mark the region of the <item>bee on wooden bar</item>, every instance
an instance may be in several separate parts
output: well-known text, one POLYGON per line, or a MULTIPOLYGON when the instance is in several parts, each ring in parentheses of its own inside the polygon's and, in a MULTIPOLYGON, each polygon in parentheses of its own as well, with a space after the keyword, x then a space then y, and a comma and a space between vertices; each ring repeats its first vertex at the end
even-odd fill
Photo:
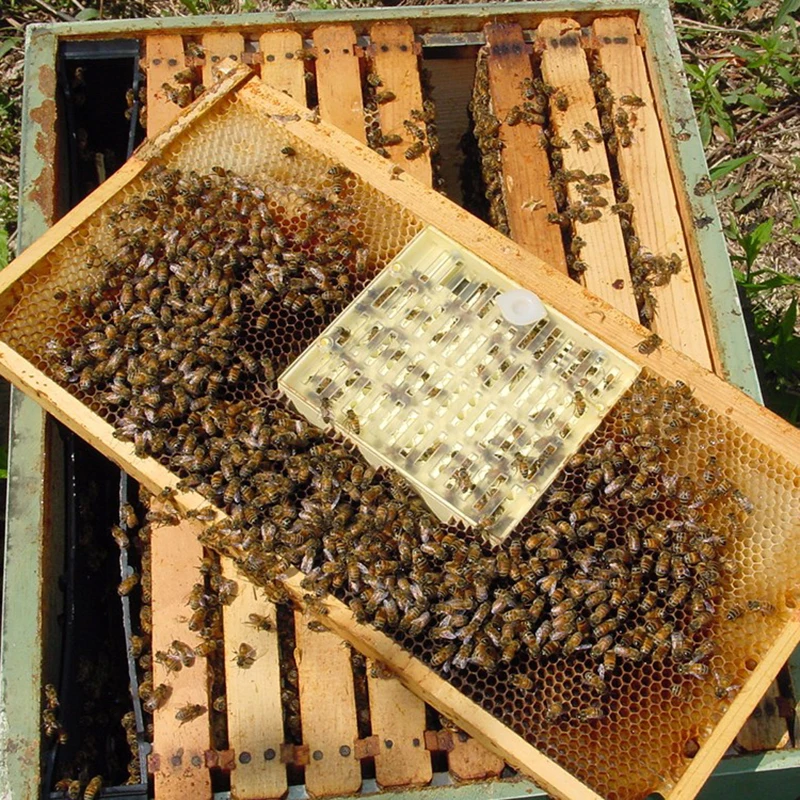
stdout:
POLYGON ((636 95, 633 94, 629 95, 622 95, 619 99, 622 104, 634 108, 638 108, 643 107, 646 105, 643 99, 636 95))
POLYGON ((257 656, 256 650, 250 645, 246 643, 241 643, 233 660, 236 662, 237 666, 243 669, 248 669, 254 664, 257 656))
POLYGON ((207 712, 207 707, 199 704, 187 703, 178 709, 175 715, 175 719, 179 721, 182 725, 197 719, 207 712))
POLYGON ((423 141, 416 141, 404 151, 404 157, 408 160, 414 160, 422 156, 427 148, 423 141))
POLYGON ((656 351, 662 343, 661 337, 657 333, 653 333, 645 339, 641 341, 637 347, 637 350, 644 355, 649 355, 656 351))
POLYGON ((89 781, 84 790, 83 796, 84 800, 95 800, 102 789, 103 785, 103 779, 101 775, 96 775, 89 781))

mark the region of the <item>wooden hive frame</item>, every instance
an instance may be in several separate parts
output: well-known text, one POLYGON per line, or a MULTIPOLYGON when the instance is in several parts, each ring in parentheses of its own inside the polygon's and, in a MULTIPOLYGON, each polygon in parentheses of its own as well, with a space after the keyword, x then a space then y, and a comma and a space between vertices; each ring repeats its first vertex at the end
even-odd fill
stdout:
MULTIPOLYGON (((140 29, 148 23, 139 21, 126 27, 126 23, 113 25, 109 24, 102 24, 98 27, 85 26, 62 26, 64 37, 106 36, 129 32, 139 33, 140 29)), ((41 184, 42 191, 39 196, 39 203, 28 208, 28 221, 27 230, 33 230, 38 226, 41 231, 41 222, 37 222, 36 214, 41 210, 43 214, 48 215, 48 207, 52 209, 51 201, 48 200, 48 187, 46 181, 41 184), (34 216, 30 219, 32 211, 34 216)), ((34 32, 33 41, 38 44, 37 55, 40 61, 45 65, 55 39, 50 31, 40 30, 34 32)), ((38 409, 32 408, 26 409, 26 402, 17 396, 16 403, 18 425, 24 425, 26 420, 36 430, 38 409)), ((729 353, 728 362, 737 361, 728 372, 740 383, 748 386, 751 392, 758 391, 752 380, 747 374, 736 375, 737 368, 747 369, 747 359, 731 359, 729 353)), ((697 153, 692 151, 693 145, 695 152, 698 148, 693 143, 676 145, 681 154, 679 160, 685 169, 687 160, 692 161, 697 159, 697 153)), ((202 27, 203 20, 182 20, 172 25, 170 29, 177 32, 192 33, 196 30, 194 26, 202 27)), ((26 173, 23 177, 23 187, 31 190, 35 188, 31 177, 35 172, 36 160, 39 156, 31 157, 29 152, 28 164, 26 173)), ((661 65, 668 69, 672 66, 664 60, 664 51, 663 42, 660 47, 653 47, 646 52, 652 68, 652 59, 661 60, 661 65)), ((42 72, 41 85, 34 81, 32 93, 35 97, 37 91, 47 93, 46 75, 42 72)), ((244 19, 235 21, 224 20, 223 29, 233 28, 245 30, 244 19)), ((545 6, 540 4, 537 8, 547 14, 549 9, 560 11, 566 10, 557 4, 549 3, 545 6)), ((699 204, 700 210, 710 208, 708 199, 697 198, 691 201, 696 204, 695 213, 699 204)), ((661 10, 652 7, 646 10, 646 19, 652 20, 659 17, 661 10)), ((728 334, 720 336, 724 347, 731 348, 732 337, 728 334)), ((299 20, 306 25, 305 30, 309 30, 308 26, 312 24, 312 20, 322 21, 310 14, 305 20, 299 20)), ((246 21, 247 25, 254 24, 257 29, 263 20, 251 17, 246 21)), ((36 79, 37 60, 30 64, 30 74, 36 79)), ((469 12, 480 11, 480 9, 462 10, 463 15, 459 14, 460 19, 469 18, 469 12)), ((719 281, 721 276, 719 272, 715 275, 713 270, 709 270, 710 279, 719 281)), ((640 28, 646 36, 653 27, 641 24, 640 28)), ((654 79, 654 87, 663 93, 663 85, 658 81, 654 79)), ((18 458, 14 466, 19 470, 25 467, 18 458)), ((710 237, 700 232, 700 240, 706 239, 706 248, 710 237)), ((675 98, 667 98, 672 105, 673 114, 675 98)), ((339 21, 345 23, 349 22, 349 18, 342 17, 339 21)), ((585 12, 581 12, 580 17, 576 14, 575 16, 585 20, 585 12)), ((624 4, 618 6, 624 10, 630 7, 624 4)), ((721 262, 724 269, 726 259, 722 258, 721 262)), ((658 69, 654 69, 655 75, 659 76, 658 69)), ((676 154, 669 152, 674 160, 676 154)), ((270 18, 269 22, 274 25, 274 21, 270 18)), ((32 466, 37 463, 34 458, 32 466)), ((705 264, 708 268, 708 257, 705 264)), ((445 10, 439 8, 438 13, 445 10)), ((457 28, 457 24, 453 24, 453 28, 457 28)), ((34 562, 38 563, 38 559, 34 558, 34 562)), ((293 33, 294 37, 301 34, 293 33)), ((330 16, 325 21, 331 21, 330 16)), ((438 11, 434 10, 434 17, 438 11)), ((337 19, 334 14, 333 20, 337 19)))
MULTIPOLYGON (((6 270, 0 289, 13 294, 13 283, 38 263, 42 256, 138 175, 164 147, 187 131, 230 91, 236 91, 274 123, 352 171, 373 188, 412 211, 422 221, 436 226, 457 240, 470 241, 470 249, 524 285, 535 287, 538 294, 561 312, 582 321, 585 327, 603 340, 612 340, 618 350, 667 380, 682 379, 693 387, 696 399, 754 437, 766 447, 792 462, 799 451, 800 433, 761 408, 750 399, 667 346, 645 357, 637 348, 646 332, 637 324, 576 285, 499 234, 480 224, 441 196, 421 188, 418 182, 391 174, 384 161, 332 127, 314 124, 293 101, 252 80, 250 69, 243 68, 221 82, 217 90, 179 118, 167 131, 142 148, 124 167, 24 253, 6 270)), ((328 610, 324 623, 365 653, 388 664, 409 688, 449 716, 512 765, 523 770, 553 794, 564 797, 594 797, 598 796, 418 661, 414 660, 382 633, 355 623, 348 608, 334 599, 324 601, 328 610)), ((110 427, 3 343, 0 347, 0 371, 107 456, 121 464, 139 481, 154 491, 175 484, 171 473, 151 460, 137 457, 131 445, 118 443, 110 427)), ((753 670, 749 679, 669 796, 692 798, 800 637, 800 612, 792 612, 765 657, 753 670)), ((295 600, 304 605, 300 576, 289 574, 285 584, 295 600)), ((203 504, 198 495, 184 494, 177 500, 185 511, 203 504)))

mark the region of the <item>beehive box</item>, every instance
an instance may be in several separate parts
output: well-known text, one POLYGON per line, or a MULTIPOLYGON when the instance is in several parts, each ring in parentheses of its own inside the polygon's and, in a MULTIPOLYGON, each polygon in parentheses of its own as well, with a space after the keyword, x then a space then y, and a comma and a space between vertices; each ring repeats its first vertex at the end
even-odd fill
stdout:
MULTIPOLYGON (((482 39, 482 35, 477 33, 460 35, 436 32, 432 29, 442 30, 442 26, 454 28, 462 26, 458 29, 470 30, 470 25, 475 25, 475 20, 470 21, 469 14, 481 13, 481 9, 471 9, 460 12, 467 14, 466 19, 460 15, 457 22, 445 20, 442 12, 451 13, 446 9, 426 10, 426 15, 441 18, 438 22, 425 23, 421 28, 419 20, 412 20, 412 24, 419 30, 425 31, 417 36, 417 40, 423 42, 426 47, 434 46, 444 41, 451 43, 455 41, 479 43, 482 39)), ((146 28, 146 23, 137 22, 131 24, 121 23, 109 24, 99 26, 99 30, 93 28, 90 33, 86 26, 78 26, 73 30, 72 26, 62 26, 70 30, 64 30, 63 36, 67 39, 71 36, 104 35, 121 32, 125 35, 129 35, 132 31, 137 34, 142 25, 146 28)), ((251 46, 259 37, 258 31, 251 26, 244 28, 247 52, 245 58, 258 58, 258 52, 253 52, 251 46)), ((194 33, 203 27, 203 20, 191 21, 183 20, 172 25, 173 30, 183 31, 185 37, 187 33, 194 33)), ((661 64, 668 63, 670 59, 664 59, 663 42, 652 42, 651 48, 645 51, 648 59, 654 59, 661 64)), ((705 262, 704 267, 714 276, 714 270, 709 269, 711 265, 708 258, 709 252, 708 248, 709 240, 713 243, 714 237, 710 235, 708 230, 704 227, 699 231, 694 231, 705 244, 705 262)), ((659 15, 654 16, 651 9, 643 9, 643 14, 639 24, 641 30, 646 31, 652 27, 652 20, 659 15)), ((791 759, 774 754, 779 757, 773 760, 768 757, 762 763, 762 770, 766 765, 774 763, 777 768, 791 763, 791 759)), ((354 25, 354 29, 359 35, 359 45, 365 45, 369 40, 364 41, 363 32, 369 20, 354 25)), ((721 309, 725 306, 717 301, 722 295, 717 291, 714 295, 716 309, 725 321, 736 318, 721 313, 721 309)), ((745 769, 744 764, 749 763, 747 759, 737 759, 728 766, 728 771, 732 770, 745 769)), ((678 140, 684 142, 678 146, 682 151, 682 159, 683 169, 686 169, 686 153, 692 143, 678 140)), ((723 348, 730 348, 735 338, 728 332, 722 339, 723 348)), ((46 208, 47 180, 41 186, 45 191, 39 195, 39 204, 46 208)), ((39 40, 40 44, 45 44, 42 48, 46 57, 48 49, 46 43, 50 34, 46 31, 42 31, 43 35, 39 40)), ((528 18, 522 18, 521 23, 526 32, 526 39, 530 39, 528 32, 530 25, 528 18)), ((248 23, 253 22, 256 28, 265 20, 261 17, 249 17, 248 23)), ((665 112, 666 118, 670 119, 676 112, 675 106, 669 106, 665 112)), ((736 368, 746 366, 747 360, 741 357, 734 366, 733 372, 736 373, 736 368)), ((592 20, 583 12, 577 15, 585 25, 592 20)), ((672 75, 659 75, 656 68, 656 75, 666 82, 669 87, 672 75)), ((765 707, 766 711, 764 715, 767 719, 762 722, 762 726, 769 722, 769 712, 770 706, 769 701, 765 707)), ((242 25, 241 21, 223 20, 224 25, 232 24, 236 27, 242 25)), ((699 198, 692 202, 702 205, 707 205, 707 199, 699 198)), ((20 594, 14 592, 11 597, 12 602, 19 598, 20 594)), ((656 83, 656 95, 660 91, 661 83, 656 83)), ((711 319, 708 324, 713 328, 716 324, 715 320, 711 319)), ((720 272, 716 270, 716 279, 720 279, 720 272)), ((456 754, 452 753, 451 763, 454 762, 456 754)), ((304 28, 307 36, 310 27, 304 28)), ((309 47, 310 40, 306 40, 306 47, 309 47)), ((360 54, 359 58, 363 61, 364 55, 360 54)), ((40 119, 39 114, 34 114, 35 118, 40 119)), ((402 152, 398 156, 402 163, 402 152)), ((387 759, 383 758, 383 763, 387 764, 387 759)), ((171 573, 170 578, 174 579, 175 575, 171 573)), ((670 103, 674 101, 674 97, 669 99, 670 103)), ((687 222, 690 229, 691 229, 691 222, 687 222)), ((724 257, 719 263, 723 265, 724 257)), ((330 17, 324 21, 331 21, 330 17)), ((721 274, 724 278, 724 269, 721 274)), ((776 775, 775 771, 769 774, 776 775)), ((295 53, 290 49, 286 51, 295 53)), ((32 70, 34 77, 36 72, 32 70)), ((494 791, 500 791, 497 787, 494 791)), ((451 59, 448 66, 452 64, 451 59)), ((29 181, 27 185, 32 185, 29 181)), ((699 215, 697 219, 702 219, 699 215)), ((508 14, 507 9, 504 13, 508 14)))
MULTIPOLYGON (((589 297, 493 231, 480 227, 440 197, 426 192, 365 151, 243 74, 237 74, 125 167, 92 198, 90 218, 81 207, 52 229, 53 251, 46 240, 32 247, 9 271, 4 334, 15 348, 4 345, 5 370, 101 449, 123 462, 133 474, 155 490, 175 481, 167 472, 111 437, 111 428, 76 397, 68 395, 25 358, 46 369, 44 341, 53 333, 32 329, 25 309, 40 308, 35 319, 59 320, 58 307, 70 290, 86 285, 85 245, 101 243, 114 202, 97 207, 97 200, 130 198, 144 187, 172 191, 159 182, 159 170, 145 171, 148 158, 163 158, 169 165, 206 172, 212 165, 232 169, 245 178, 266 180, 276 219, 293 203, 309 203, 302 193, 344 183, 336 193, 352 201, 354 230, 370 248, 373 265, 389 258, 425 223, 436 225, 459 241, 469 227, 471 249, 525 285, 535 276, 537 293, 638 363, 647 362, 647 372, 628 400, 618 405, 589 448, 630 436, 623 428, 647 418, 646 403, 688 407, 688 388, 673 385, 680 377, 695 395, 682 441, 662 442, 665 473, 692 475, 698 483, 680 503, 698 508, 714 503, 707 522, 717 534, 728 515, 742 528, 729 542, 730 577, 718 578, 722 591, 716 610, 729 618, 714 627, 721 682, 677 676, 670 666, 635 666, 619 651, 625 665, 611 681, 611 693, 595 700, 581 684, 570 657, 530 666, 533 688, 509 688, 519 664, 488 673, 481 658, 471 667, 473 678, 463 682, 456 669, 438 677, 424 662, 441 661, 422 640, 404 641, 405 650, 372 628, 356 622, 341 601, 326 600, 327 615, 314 603, 309 611, 399 672, 401 680, 555 793, 573 797, 588 792, 566 770, 606 796, 636 796, 654 789, 676 796, 695 792, 698 778, 710 770, 742 719, 795 643, 798 624, 793 610, 796 568, 792 561, 793 530, 785 522, 797 500, 796 467, 782 454, 797 435, 735 391, 665 347, 645 355, 639 350, 643 331, 604 304, 589 297), (658 708, 658 744, 648 749, 653 755, 637 777, 631 773, 627 748, 637 738, 641 744, 654 708, 658 708), (539 685, 562 688, 568 713, 555 715, 550 707, 561 699, 535 693, 539 685), (603 728, 604 759, 586 758, 603 728), (700 494, 703 482, 716 489, 720 503, 700 494), (629 767, 623 780, 613 763, 629 767), (736 680, 746 683, 731 701, 736 680), (769 564, 769 582, 757 565, 769 564), (304 188, 283 193, 278 184, 304 188), (225 94, 244 83, 233 99, 225 94), (423 660, 409 661, 408 648, 423 660), (266 143, 254 154, 252 141, 266 143), (773 644, 772 634, 780 621, 780 632, 773 644), (700 747, 693 759, 687 745, 700 747), (539 745, 553 761, 533 748, 539 745)), ((654 500, 656 521, 676 521, 677 504, 668 491, 654 500)), ((306 594, 299 576, 288 576, 284 584, 302 605, 306 594)), ((577 462, 565 475, 564 489, 582 490, 577 462)), ((88 386, 74 387, 101 413, 105 404, 88 386)), ((290 215, 286 236, 298 235, 311 201, 293 223, 290 215)), ((657 439, 661 431, 648 422, 636 434, 657 439)), ((198 498, 182 495, 181 504, 192 508, 198 498)), ((289 302, 277 314, 297 313, 289 302)), ((208 542, 230 548, 211 533, 208 542)), ((281 354, 272 344, 272 354, 280 367, 281 354)), ((279 330, 309 330, 282 324, 279 330)), ((699 523, 680 517, 683 526, 699 523)), ((676 628, 688 619, 677 615, 676 628)))

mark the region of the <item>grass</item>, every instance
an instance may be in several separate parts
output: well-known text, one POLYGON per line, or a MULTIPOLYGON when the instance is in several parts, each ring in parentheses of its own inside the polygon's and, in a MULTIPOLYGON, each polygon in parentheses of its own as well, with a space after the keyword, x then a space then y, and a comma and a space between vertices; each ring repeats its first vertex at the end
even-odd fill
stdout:
POLYGON ((800 38, 796 18, 800 0, 783 0, 782 4, 751 0, 685 0, 676 4, 677 22, 688 80, 734 267, 766 404, 796 425, 800 423, 800 337, 798 333, 798 296, 800 292, 800 61, 800 38))
MULTIPOLYGON (((797 20, 800 0, 676 0, 674 9, 687 75, 740 292, 767 406, 800 425, 800 340, 797 321, 800 274, 800 37, 797 20)), ((6 0, 0 27, 0 267, 6 263, 15 241, 21 84, 22 36, 25 23, 36 21, 56 21, 67 16, 81 19, 214 13, 237 13, 299 7, 318 9, 381 4, 370 0, 156 0, 6 0)))

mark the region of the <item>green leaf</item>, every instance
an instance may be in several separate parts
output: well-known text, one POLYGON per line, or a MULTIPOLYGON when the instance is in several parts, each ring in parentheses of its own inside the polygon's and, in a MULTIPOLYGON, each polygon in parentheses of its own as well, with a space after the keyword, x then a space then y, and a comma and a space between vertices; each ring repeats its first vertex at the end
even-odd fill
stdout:
POLYGON ((771 188, 777 185, 776 181, 772 179, 767 179, 760 182, 749 192, 746 195, 738 197, 734 200, 733 207, 734 211, 738 213, 749 207, 761 197, 767 189, 771 188))
POLYGON ((699 116, 699 131, 701 136, 701 140, 704 147, 708 147, 711 138, 712 128, 709 112, 705 110, 701 110, 699 116))
POLYGON ((761 251, 768 241, 770 240, 774 221, 769 219, 759 225, 754 230, 740 236, 739 243, 745 252, 745 256, 748 267, 752 266, 761 251))
POLYGON ((795 75, 781 65, 775 65, 775 71, 781 79, 785 82, 787 86, 793 89, 800 83, 800 75, 795 75))
POLYGON ((797 300, 795 297, 786 310, 780 323, 780 337, 782 341, 786 342, 790 341, 793 336, 797 318, 797 300))
POLYGON ((769 109, 765 102, 759 97, 753 94, 744 94, 740 96, 740 102, 757 112, 763 114, 768 114, 769 109))
POLYGON ((727 159, 709 169, 709 175, 712 181, 716 181, 729 174, 740 167, 756 158, 757 154, 753 153, 742 157, 727 159))
POLYGON ((777 13, 773 25, 773 29, 776 29, 780 27, 788 17, 797 13, 800 9, 800 0, 784 0, 777 13))
POLYGON ((0 41, 0 58, 2 58, 22 43, 22 37, 9 37, 0 41))
POLYGON ((9 262, 8 238, 8 234, 4 225, 0 225, 0 269, 4 268, 9 262))
POLYGON ((88 7, 83 9, 77 13, 75 18, 80 21, 89 21, 94 20, 99 18, 99 11, 94 8, 88 7))

